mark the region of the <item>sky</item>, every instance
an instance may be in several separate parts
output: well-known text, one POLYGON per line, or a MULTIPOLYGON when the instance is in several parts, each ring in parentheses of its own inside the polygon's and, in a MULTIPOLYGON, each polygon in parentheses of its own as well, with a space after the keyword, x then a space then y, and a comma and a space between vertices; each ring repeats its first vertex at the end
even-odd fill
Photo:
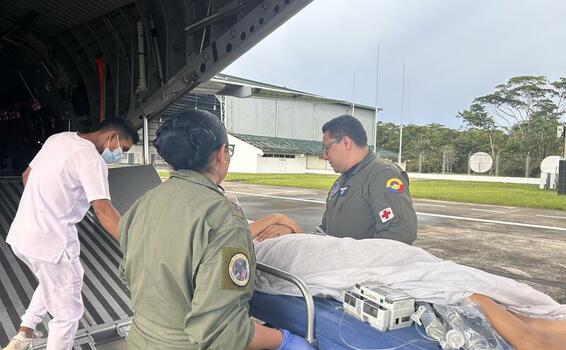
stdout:
POLYGON ((468 108, 475 97, 492 93, 496 85, 507 82, 511 77, 523 75, 544 75, 552 81, 566 75, 566 21, 562 18, 566 11, 566 1, 562 0, 315 0, 223 71, 228 74, 334 98, 375 106, 377 85, 377 103, 382 110, 377 119, 381 121, 399 123, 402 115, 403 124, 411 123, 420 125, 437 123, 459 129, 463 124, 455 115, 468 108), (402 101, 403 64, 405 66, 404 97, 402 101), (379 66, 376 58, 379 46, 379 66))

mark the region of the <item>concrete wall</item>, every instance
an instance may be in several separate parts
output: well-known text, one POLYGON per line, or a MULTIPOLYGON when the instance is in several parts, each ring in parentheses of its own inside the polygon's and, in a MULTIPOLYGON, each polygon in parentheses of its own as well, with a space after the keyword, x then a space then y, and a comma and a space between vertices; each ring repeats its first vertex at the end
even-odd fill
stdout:
POLYGON ((258 156, 258 173, 305 173, 306 165, 306 156, 302 155, 295 155, 295 158, 267 158, 258 156))
POLYGON ((228 135, 229 143, 235 145, 235 151, 233 156, 230 162, 229 172, 236 172, 253 173, 257 172, 258 166, 258 157, 261 157, 262 152, 257 148, 231 135, 228 135))
POLYGON ((307 156, 306 166, 307 170, 332 170, 332 169, 327 161, 323 159, 316 155, 307 155, 306 158, 307 156))
POLYGON ((295 173, 318 172, 326 173, 333 172, 327 162, 317 156, 296 154, 294 158, 280 158, 262 157, 263 152, 259 149, 229 134, 229 143, 235 144, 235 152, 230 164, 229 172, 258 173, 295 173))
POLYGON ((509 177, 502 177, 474 175, 442 174, 409 173, 410 179, 429 179, 444 180, 467 181, 489 182, 506 183, 531 184, 539 184, 540 180, 539 178, 531 178, 509 177))
MULTIPOLYGON (((322 140, 321 126, 334 117, 344 114, 351 114, 351 106, 340 104, 282 100, 259 98, 239 98, 226 96, 226 124, 229 132, 245 134, 306 140, 322 140)), ((355 115, 361 122, 368 135, 368 144, 373 145, 375 132, 374 119, 374 110, 355 108, 355 115)))

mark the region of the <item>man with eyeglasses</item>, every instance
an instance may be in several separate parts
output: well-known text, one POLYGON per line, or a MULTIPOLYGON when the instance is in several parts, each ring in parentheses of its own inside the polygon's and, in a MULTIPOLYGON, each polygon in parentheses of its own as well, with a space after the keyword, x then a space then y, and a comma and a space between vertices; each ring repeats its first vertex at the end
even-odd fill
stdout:
POLYGON ((417 220, 410 193, 408 174, 394 163, 378 158, 375 153, 370 151, 367 142, 367 135, 361 123, 351 115, 342 115, 327 122, 322 126, 324 159, 328 161, 335 172, 341 174, 330 189, 326 201, 326 208, 322 218, 322 224, 316 229, 330 235, 340 237, 352 237, 357 239, 370 238, 378 238, 391 239, 411 244, 416 240, 417 220))

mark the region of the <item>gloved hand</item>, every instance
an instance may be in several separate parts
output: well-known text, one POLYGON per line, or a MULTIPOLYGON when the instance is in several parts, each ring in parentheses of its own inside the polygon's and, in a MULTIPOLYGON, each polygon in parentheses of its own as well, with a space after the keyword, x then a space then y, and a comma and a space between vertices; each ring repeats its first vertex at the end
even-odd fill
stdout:
POLYGON ((310 345, 303 337, 296 335, 285 329, 280 329, 283 335, 283 341, 276 350, 315 350, 315 348, 310 345))

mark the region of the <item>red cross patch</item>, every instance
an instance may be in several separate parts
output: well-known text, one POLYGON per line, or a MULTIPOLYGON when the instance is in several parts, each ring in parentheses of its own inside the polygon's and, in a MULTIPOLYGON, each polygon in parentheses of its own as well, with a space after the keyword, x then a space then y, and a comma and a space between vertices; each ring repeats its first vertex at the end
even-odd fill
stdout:
POLYGON ((394 214, 391 208, 386 208, 378 213, 382 223, 385 223, 390 220, 394 218, 394 214))

